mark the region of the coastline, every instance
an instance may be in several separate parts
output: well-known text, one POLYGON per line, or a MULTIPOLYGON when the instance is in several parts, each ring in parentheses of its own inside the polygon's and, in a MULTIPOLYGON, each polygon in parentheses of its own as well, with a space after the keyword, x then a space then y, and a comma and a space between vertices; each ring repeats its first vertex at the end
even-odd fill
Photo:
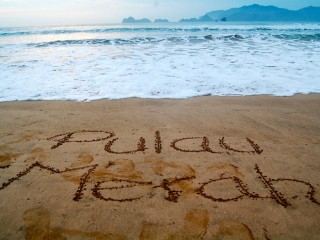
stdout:
POLYGON ((78 239, 150 239, 156 235, 161 239, 179 239, 194 238, 215 239, 223 238, 240 239, 317 239, 320 233, 316 223, 320 220, 319 150, 320 134, 320 94, 300 94, 289 97, 261 96, 218 97, 214 96, 197 97, 186 99, 139 99, 103 100, 88 102, 56 101, 21 101, 0 103, 0 160, 0 196, 2 213, 0 217, 0 237, 14 239, 43 239, 47 236, 60 239, 74 237, 78 239))

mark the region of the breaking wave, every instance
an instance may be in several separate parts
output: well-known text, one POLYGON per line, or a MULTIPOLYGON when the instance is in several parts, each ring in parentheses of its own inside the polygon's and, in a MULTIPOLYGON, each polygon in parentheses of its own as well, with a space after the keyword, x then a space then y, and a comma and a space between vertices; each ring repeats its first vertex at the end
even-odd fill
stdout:
POLYGON ((99 27, 97 28, 87 27, 71 29, 65 28, 67 29, 53 29, 39 30, 31 28, 29 31, 21 30, 13 28, 0 29, 0 36, 33 35, 69 34, 80 33, 97 33, 120 32, 183 32, 214 32, 237 31, 260 32, 271 32, 269 31, 278 32, 306 32, 311 31, 320 30, 320 25, 316 24, 311 27, 306 27, 302 26, 298 27, 286 26, 264 27, 244 26, 240 25, 230 26, 222 26, 220 25, 212 27, 208 27, 204 26, 200 27, 192 27, 188 26, 180 27, 135 27, 136 26, 128 27, 124 26, 120 27, 99 27))
POLYGON ((142 44, 146 44, 169 43, 176 43, 180 44, 187 43, 200 43, 218 40, 231 41, 241 41, 247 39, 257 39, 262 40, 275 39, 288 40, 315 41, 320 41, 320 34, 294 34, 290 35, 286 34, 274 35, 247 35, 234 34, 230 35, 212 35, 196 36, 174 37, 161 38, 147 37, 122 38, 110 39, 91 39, 69 40, 60 40, 47 42, 33 43, 28 44, 29 46, 42 47, 56 46, 75 45, 119 45, 142 44))

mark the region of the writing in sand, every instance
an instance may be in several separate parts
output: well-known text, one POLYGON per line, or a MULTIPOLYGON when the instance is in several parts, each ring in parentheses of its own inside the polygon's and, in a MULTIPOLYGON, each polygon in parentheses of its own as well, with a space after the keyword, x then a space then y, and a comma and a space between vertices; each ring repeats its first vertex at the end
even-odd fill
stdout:
MULTIPOLYGON (((292 206, 292 200, 305 198, 311 204, 320 205, 315 196, 316 188, 310 183, 303 180, 281 176, 269 177, 263 173, 259 165, 255 164, 252 170, 256 177, 256 183, 259 187, 255 187, 254 191, 245 183, 237 166, 231 164, 227 164, 228 175, 222 173, 219 177, 213 178, 208 174, 208 179, 197 181, 198 175, 196 170, 188 164, 179 163, 172 163, 164 161, 153 161, 145 162, 145 172, 135 171, 135 162, 128 160, 112 160, 105 164, 84 164, 62 169, 55 168, 37 161, 27 167, 0 185, 0 191, 9 187, 12 183, 21 179, 36 169, 44 170, 52 174, 59 174, 67 180, 74 174, 79 174, 78 186, 73 197, 73 201, 80 201, 86 193, 86 188, 91 185, 90 193, 93 197, 106 202, 135 202, 147 198, 152 198, 159 192, 163 192, 163 201, 176 202, 180 201, 182 196, 187 194, 197 196, 207 201, 224 203, 245 200, 262 200, 271 201, 283 207, 292 206), (170 174, 166 176, 165 168, 174 170, 175 175, 170 174), (291 185, 292 192, 283 191, 283 186, 291 185), (123 168, 131 169, 128 174, 123 174, 123 168), (225 191, 218 191, 222 187, 225 191), (151 175, 149 169, 154 173, 151 175)), ((133 154, 146 151, 146 141, 144 137, 139 138, 136 149, 132 150, 114 151, 113 147, 118 139, 113 131, 100 131, 82 130, 55 135, 46 140, 57 142, 51 147, 52 151, 66 144, 97 142, 106 141, 104 150, 111 154, 133 154)), ((248 149, 241 149, 230 146, 223 137, 218 140, 220 150, 213 150, 207 136, 181 138, 172 140, 170 146, 173 150, 186 153, 198 153, 229 154, 233 153, 246 154, 255 154, 260 155, 263 151, 257 143, 247 137, 248 149), (200 145, 195 148, 186 148, 182 143, 188 141, 201 141, 200 145)), ((154 153, 161 154, 163 147, 160 131, 156 131, 154 135, 154 153)))

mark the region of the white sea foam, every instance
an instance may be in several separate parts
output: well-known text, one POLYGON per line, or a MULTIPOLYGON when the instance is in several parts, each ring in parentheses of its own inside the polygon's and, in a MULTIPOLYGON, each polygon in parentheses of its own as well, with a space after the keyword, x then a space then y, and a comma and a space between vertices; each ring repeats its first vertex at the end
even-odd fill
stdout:
POLYGON ((314 24, 235 24, 214 24, 210 25, 190 24, 152 24, 148 25, 120 25, 18 29, 0 29, 0 101, 25 100, 59 100, 66 99, 70 100, 87 101, 106 98, 113 99, 133 97, 150 98, 181 98, 205 95, 245 95, 268 94, 280 96, 287 96, 300 93, 320 92, 320 24, 314 24))

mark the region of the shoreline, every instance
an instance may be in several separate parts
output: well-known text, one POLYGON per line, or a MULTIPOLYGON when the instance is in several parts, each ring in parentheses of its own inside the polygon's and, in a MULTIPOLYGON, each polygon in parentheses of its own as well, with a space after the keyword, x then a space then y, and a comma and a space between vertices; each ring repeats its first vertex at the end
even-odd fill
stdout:
POLYGON ((22 100, 4 101, 0 101, 0 105, 1 103, 22 102, 42 102, 40 101, 49 102, 60 102, 60 101, 64 102, 87 103, 103 101, 113 101, 132 100, 136 99, 141 100, 161 100, 159 101, 168 100, 177 100, 177 101, 194 99, 201 98, 208 98, 206 97, 215 98, 242 98, 257 97, 261 97, 282 98, 288 98, 302 96, 306 96, 319 95, 320 93, 316 92, 311 92, 309 93, 296 93, 292 95, 288 95, 282 96, 267 94, 242 95, 205 95, 194 96, 181 98, 144 98, 139 97, 117 98, 104 98, 93 100, 88 101, 84 100, 61 99, 48 100, 46 99, 38 99, 22 100))
POLYGON ((272 98, 276 99, 297 98, 311 97, 315 97, 320 94, 316 92, 306 93, 297 93, 293 95, 285 96, 279 96, 266 94, 248 95, 225 95, 227 96, 210 95, 196 96, 181 98, 145 98, 137 97, 119 98, 115 99, 111 98, 103 98, 95 100, 86 101, 86 100, 81 101, 75 100, 64 99, 52 100, 41 99, 41 100, 36 99, 24 100, 2 101, 0 101, 0 104, 20 103, 39 102, 57 103, 61 102, 80 103, 87 103, 87 104, 99 102, 105 102, 128 101, 182 101, 188 101, 192 100, 210 98, 222 100, 223 99, 233 99, 240 98, 238 99, 253 98, 272 98))
POLYGON ((290 97, 280 97, 267 95, 232 97, 207 96, 184 99, 145 99, 135 98, 115 100, 100 100, 89 102, 59 101, 17 101, 0 103, 0 202, 2 211, 0 237, 14 239, 76 238, 81 239, 148 239, 155 237, 162 239, 219 239, 223 238, 240 239, 317 239, 320 233, 317 223, 320 219, 320 179, 319 175, 320 109, 320 94, 300 94, 290 97))

